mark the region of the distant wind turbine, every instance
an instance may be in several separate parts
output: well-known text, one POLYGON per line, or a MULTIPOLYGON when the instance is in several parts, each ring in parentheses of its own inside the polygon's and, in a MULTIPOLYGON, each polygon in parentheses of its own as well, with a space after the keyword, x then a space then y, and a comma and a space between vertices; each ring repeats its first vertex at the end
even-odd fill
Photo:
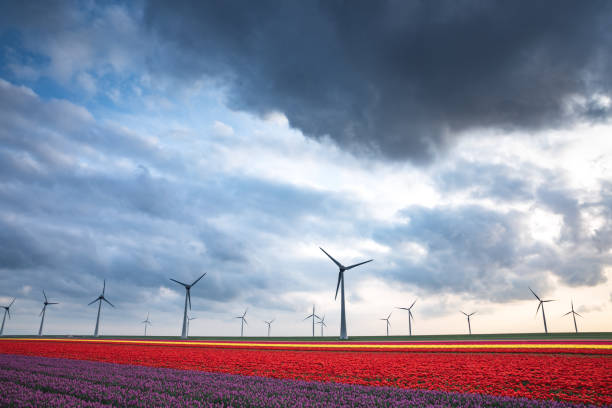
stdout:
POLYGON ((577 315, 581 317, 582 317, 579 313, 575 312, 573 306, 573 299, 571 302, 571 311, 568 312, 561 317, 563 317, 571 313, 572 315, 575 328, 575 332, 578 333, 576 321, 575 316, 577 315))
POLYGON ((397 307, 395 308, 400 309, 408 311, 409 323, 409 333, 410 337, 412 335, 411 328, 411 322, 414 318, 412 313, 411 310, 412 308, 415 304, 417 300, 415 300, 411 305, 411 306, 407 308, 405 307, 397 307))
POLYGON ((241 337, 243 337, 243 330, 245 322, 248 326, 248 323, 245 318, 246 314, 247 314, 248 308, 247 308, 243 314, 244 315, 238 316, 235 318, 241 319, 241 337))
POLYGON ((351 269, 369 262, 374 261, 371 259, 366 261, 351 265, 346 267, 339 262, 330 255, 322 248, 320 247, 321 251, 322 251, 339 267, 339 272, 336 292, 335 299, 337 299, 338 289, 341 288, 341 318, 340 339, 344 340, 348 339, 346 325, 345 305, 344 284, 344 272, 351 269))
POLYGON ((325 315, 323 315, 323 317, 316 323, 321 325, 321 337, 323 337, 323 332, 324 334, 323 327, 327 327, 326 323, 325 322, 325 315))
POLYGON ((461 311, 466 317, 467 315, 467 319, 469 332, 470 336, 472 334, 471 332, 470 317, 476 313, 478 312, 473 312, 469 314, 464 313, 466 312, 461 311))
POLYGON ((59 304, 56 302, 48 302, 48 300, 46 294, 43 289, 44 300, 43 307, 41 311, 40 316, 42 316, 41 322, 38 334, 40 336, 42 336, 44 322, 46 311, 46 307, 49 305, 59 304))
POLYGON ((187 332, 187 336, 189 336, 189 332, 190 324, 191 321, 197 319, 197 317, 188 317, 187 332))
POLYGON ((268 327, 267 333, 268 331, 268 337, 270 337, 271 327, 272 322, 276 321, 274 320, 276 319, 273 319, 269 321, 264 321, 268 327))
POLYGON ((10 309, 14 303, 16 299, 17 298, 13 298, 13 299, 8 306, 0 306, 5 309, 4 315, 3 317, 2 324, 0 328, 0 336, 3 335, 4 325, 5 327, 5 321, 8 314, 9 320, 10 318, 10 309))
POLYGON ((99 324, 101 309, 102 301, 104 301, 114 308, 114 305, 105 298, 105 281, 104 279, 103 289, 102 293, 94 300, 87 305, 90 305, 96 302, 99 302, 99 306, 98 308, 96 324, 94 333, 94 337, 98 337, 99 328, 99 324))
POLYGON ((147 336, 147 327, 148 325, 152 325, 152 323, 149 319, 149 312, 145 320, 140 323, 143 323, 144 325, 144 336, 147 336))
POLYGON ((320 317, 319 316, 315 314, 315 306, 313 303, 313 309, 312 314, 305 317, 304 320, 306 320, 310 318, 312 318, 312 335, 314 338, 315 334, 315 318, 320 319, 320 317))
POLYGON ((170 278, 170 280, 181 285, 185 287, 186 291, 185 303, 184 310, 184 316, 183 320, 181 338, 187 338, 187 327, 188 323, 187 310, 188 304, 191 311, 191 304, 190 289, 203 277, 208 273, 204 273, 191 284, 187 284, 174 279, 170 278))
POLYGON ((387 318, 383 318, 379 319, 382 320, 386 321, 386 335, 389 336, 389 330, 390 324, 389 320, 392 313, 392 311, 388 316, 387 318))
POLYGON ((539 302, 538 309, 537 307, 536 313, 536 317, 539 310, 541 306, 545 332, 546 334, 547 332, 548 334, 544 308, 544 303, 555 301, 553 300, 541 300, 529 286, 529 288, 532 294, 536 297, 539 302))

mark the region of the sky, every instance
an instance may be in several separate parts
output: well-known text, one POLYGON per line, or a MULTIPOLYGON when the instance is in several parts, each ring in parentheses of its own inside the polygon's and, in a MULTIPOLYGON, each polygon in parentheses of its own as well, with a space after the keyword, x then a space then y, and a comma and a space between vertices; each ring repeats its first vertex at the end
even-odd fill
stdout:
POLYGON ((106 297, 116 307, 102 306, 101 335, 140 335, 148 313, 153 335, 180 335, 185 290, 169 278, 189 283, 206 271, 207 275, 192 289, 191 335, 237 336, 241 331, 239 317, 248 307, 246 336, 266 335, 265 320, 274 319, 272 335, 310 336, 312 304, 327 322, 326 335, 339 335, 340 303, 334 300, 338 271, 319 246, 344 264, 375 260, 345 273, 348 335, 384 335, 389 312, 392 336, 408 333, 407 312, 397 309, 415 302, 413 334, 466 333, 467 321, 460 311, 477 312, 470 321, 474 333, 541 332, 544 328, 530 287, 545 300, 549 331, 573 331, 571 316, 561 316, 575 306, 580 331, 612 331, 612 34, 609 29, 611 2, 369 1, 172 1, 36 1, 0 5, 0 306, 16 299, 5 327, 5 334, 36 334, 45 290, 50 302, 45 321, 46 334, 91 334, 95 325, 96 305, 86 306, 99 295, 106 279, 106 297))

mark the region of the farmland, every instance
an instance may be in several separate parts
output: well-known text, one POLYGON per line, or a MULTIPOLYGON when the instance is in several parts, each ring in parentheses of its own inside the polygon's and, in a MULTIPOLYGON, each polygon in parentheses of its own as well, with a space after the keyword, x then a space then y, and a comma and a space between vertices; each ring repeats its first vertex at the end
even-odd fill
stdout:
POLYGON ((377 406, 423 406, 440 404, 451 406, 574 406, 570 404, 612 405, 612 340, 565 340, 431 341, 408 342, 404 341, 318 342, 273 341, 265 342, 249 339, 245 342, 225 341, 217 339, 185 341, 162 339, 8 339, 0 339, 1 383, 23 388, 18 395, 0 405, 25 406, 33 393, 46 400, 56 395, 102 406, 121 406, 119 394, 131 401, 130 405, 164 406, 164 398, 182 398, 187 400, 170 403, 177 406, 198 406, 193 401, 209 406, 286 406, 293 393, 302 395, 305 387, 319 397, 300 400, 299 406, 341 406, 342 401, 354 401, 353 407, 367 400, 377 406), (172 386, 166 390, 154 387, 157 378, 180 378, 187 375, 199 385, 172 386), (133 384, 120 379, 135 378, 128 370, 137 370, 140 383, 133 384), (75 364, 90 364, 86 370, 78 368, 75 364), (85 391, 92 383, 97 391, 85 391), (218 393, 220 389, 224 390, 227 400, 218 393))

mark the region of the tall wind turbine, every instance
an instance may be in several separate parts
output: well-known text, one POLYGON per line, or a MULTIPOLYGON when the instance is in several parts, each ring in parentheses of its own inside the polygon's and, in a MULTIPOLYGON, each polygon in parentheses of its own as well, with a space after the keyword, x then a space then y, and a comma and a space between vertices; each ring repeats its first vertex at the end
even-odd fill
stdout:
POLYGON ((43 307, 41 311, 40 316, 42 316, 41 322, 38 334, 40 336, 42 336, 43 327, 44 323, 45 315, 47 306, 50 305, 59 304, 56 302, 48 302, 48 301, 47 297, 43 289, 44 300, 43 307))
POLYGON ((466 312, 460 311, 466 316, 467 316, 468 327, 469 331, 469 335, 473 334, 471 332, 470 317, 476 313, 477 312, 473 312, 469 314, 464 313, 466 312))
POLYGON ((191 321, 197 319, 196 317, 188 317, 187 332, 187 336, 189 336, 189 332, 190 324, 191 321))
POLYGON ((98 308, 96 324, 94 333, 94 337, 98 337, 99 325, 102 301, 104 301, 114 308, 114 305, 105 298, 105 281, 104 279, 103 289, 102 293, 94 300, 87 305, 90 305, 96 302, 99 302, 99 306, 98 308))
POLYGON ((321 325, 321 337, 323 337, 323 327, 327 327, 326 323, 325 322, 325 315, 323 315, 323 317, 316 323, 321 325))
POLYGON ((305 317, 304 320, 306 320, 310 318, 312 318, 312 335, 314 338, 315 334, 315 318, 320 319, 320 317, 319 316, 315 314, 315 306, 313 303, 313 309, 312 314, 305 317))
POLYGON ((414 318, 412 313, 411 310, 414 305, 415 305, 416 301, 416 299, 409 308, 401 307, 395 307, 398 309, 406 310, 408 311, 409 323, 409 333, 410 337, 412 335, 411 328, 411 322, 414 318))
POLYGON ((272 321, 273 323, 275 319, 273 319, 269 321, 263 321, 267 324, 268 328, 268 337, 270 337, 271 327, 272 321))
POLYGON ((319 248, 338 266, 339 270, 338 280, 335 298, 337 300, 338 290, 341 286, 341 318, 340 339, 344 340, 348 339, 346 327, 345 302, 344 287, 344 272, 351 269, 369 262, 374 261, 371 259, 366 261, 351 265, 346 267, 339 262, 330 255, 321 247, 319 248))
POLYGON ((571 313, 573 317, 573 320, 575 328, 575 332, 578 333, 576 321, 575 316, 578 315, 578 316, 582 317, 579 313, 575 312, 573 306, 573 299, 571 302, 571 311, 568 312, 561 317, 563 317, 571 313))
POLYGON ((5 321, 8 314, 9 320, 10 318, 10 309, 14 302, 15 302, 16 298, 13 298, 13 299, 8 306, 0 306, 5 309, 4 315, 3 317, 2 324, 0 328, 0 337, 3 333, 4 328, 5 324, 5 321))
POLYGON ((149 314, 148 312, 147 317, 144 321, 140 322, 144 324, 144 336, 147 336, 147 327, 148 325, 152 325, 152 323, 149 319, 149 314))
POLYGON ((386 335, 389 336, 389 330, 390 324, 389 320, 392 313, 392 311, 388 316, 387 318, 383 318, 379 319, 382 320, 386 321, 386 335))
POLYGON ((537 299, 540 302, 536 311, 536 316, 539 311, 539 310, 541 306, 545 332, 546 334, 547 332, 548 334, 544 308, 544 303, 553 301, 555 300, 541 300, 529 286, 529 288, 532 293, 537 299))
POLYGON ((243 337, 243 330, 245 322, 248 326, 248 323, 245 318, 246 314, 247 314, 248 308, 247 308, 243 314, 243 315, 235 317, 241 319, 241 337, 243 337))
POLYGON ((188 323, 187 310, 188 304, 191 311, 191 305, 190 290, 200 279, 206 275, 206 273, 204 273, 191 284, 187 284, 174 279, 170 278, 170 280, 181 285, 185 287, 186 291, 185 303, 184 310, 184 316, 183 321, 181 338, 187 338, 187 327, 188 323))

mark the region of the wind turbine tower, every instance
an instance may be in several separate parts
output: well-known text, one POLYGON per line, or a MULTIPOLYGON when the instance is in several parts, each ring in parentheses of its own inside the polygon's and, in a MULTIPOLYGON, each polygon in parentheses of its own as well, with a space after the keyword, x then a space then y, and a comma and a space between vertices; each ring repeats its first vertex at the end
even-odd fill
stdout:
POLYGON ((338 289, 341 288, 341 316, 340 339, 343 340, 348 340, 346 325, 345 303, 344 286, 344 272, 351 269, 369 262, 374 261, 371 259, 366 261, 351 265, 346 267, 339 262, 330 255, 322 248, 320 248, 336 265, 339 269, 339 272, 335 299, 337 299, 338 289))
POLYGON ((267 331, 268 333, 268 337, 270 337, 271 330, 271 326, 272 322, 274 322, 275 319, 273 319, 269 321, 264 321, 268 327, 267 331))
POLYGON ((13 298, 13 299, 8 306, 0 306, 5 309, 4 315, 3 317, 2 324, 0 328, 0 337, 1 335, 2 337, 5 324, 5 321, 8 314, 8 316, 10 320, 10 309, 15 301, 16 299, 17 298, 13 298))
POLYGON ((411 322, 414 318, 412 313, 411 310, 414 305, 415 305, 416 301, 417 300, 415 300, 410 307, 406 308, 407 307, 397 307, 395 308, 400 309, 408 311, 409 323, 409 333, 410 337, 412 335, 411 328, 411 322))
POLYGON ((148 312, 147 317, 144 321, 140 322, 144 324, 144 335, 146 338, 147 334, 147 327, 148 325, 152 325, 152 323, 149 319, 149 314, 148 312))
POLYGON ((105 281, 104 279, 103 289, 102 293, 94 300, 87 305, 90 305, 96 302, 99 302, 99 306, 98 308, 96 324, 94 332, 94 337, 98 337, 99 328, 99 324, 101 309, 102 301, 104 301, 114 308, 114 305, 105 298, 105 281))
POLYGON ((581 317, 582 317, 579 313, 575 312, 573 306, 573 299, 571 302, 571 311, 568 312, 561 317, 563 317, 571 313, 573 317, 573 320, 575 328, 575 332, 578 333, 576 321, 575 317, 577 315, 581 317))
POLYGON ((469 335, 473 334, 471 332, 470 317, 476 313, 477 312, 473 312, 469 314, 466 314, 466 313, 462 311, 460 312, 466 316, 467 316, 468 327, 469 331, 469 335))
POLYGON ((392 311, 388 316, 387 318, 383 318, 379 319, 382 320, 386 321, 386 335, 389 336, 389 330, 390 324, 389 320, 392 313, 392 311))
POLYGON ((546 335, 548 333, 545 315, 544 307, 544 303, 553 301, 555 300, 543 300, 538 297, 533 290, 529 287, 530 290, 532 294, 536 297, 539 302, 539 303, 538 307, 536 311, 536 316, 539 311, 539 310, 541 306, 542 311, 543 321, 546 335))
POLYGON ((310 318, 312 318, 312 335, 314 338, 315 334, 315 318, 320 319, 320 317, 319 316, 315 314, 315 306, 313 303, 313 307, 312 314, 304 318, 304 320, 306 320, 310 318))
POLYGON ((48 301, 47 297, 43 289, 44 300, 43 307, 41 311, 40 316, 42 316, 41 322, 38 334, 40 336, 42 336, 44 322, 46 311, 46 307, 49 305, 59 304, 56 302, 48 302, 48 301))
POLYGON ((187 328, 188 322, 187 309, 188 305, 191 311, 191 303, 190 290, 200 279, 206 275, 206 273, 204 273, 191 284, 187 284, 174 279, 170 278, 170 280, 181 285, 185 287, 186 293, 184 311, 184 316, 183 320, 181 338, 186 339, 187 337, 187 328))
POLYGON ((326 323, 325 322, 325 315, 323 315, 323 317, 316 323, 321 325, 321 337, 323 337, 323 332, 324 334, 323 327, 327 327, 326 323))
POLYGON ((241 337, 243 337, 243 330, 245 322, 248 326, 248 322, 247 322, 245 317, 247 313, 248 309, 248 307, 243 314, 244 315, 238 316, 235 318, 241 319, 241 337))
POLYGON ((189 336, 189 332, 190 324, 191 321, 197 319, 196 317, 188 317, 187 332, 187 336, 189 336))

